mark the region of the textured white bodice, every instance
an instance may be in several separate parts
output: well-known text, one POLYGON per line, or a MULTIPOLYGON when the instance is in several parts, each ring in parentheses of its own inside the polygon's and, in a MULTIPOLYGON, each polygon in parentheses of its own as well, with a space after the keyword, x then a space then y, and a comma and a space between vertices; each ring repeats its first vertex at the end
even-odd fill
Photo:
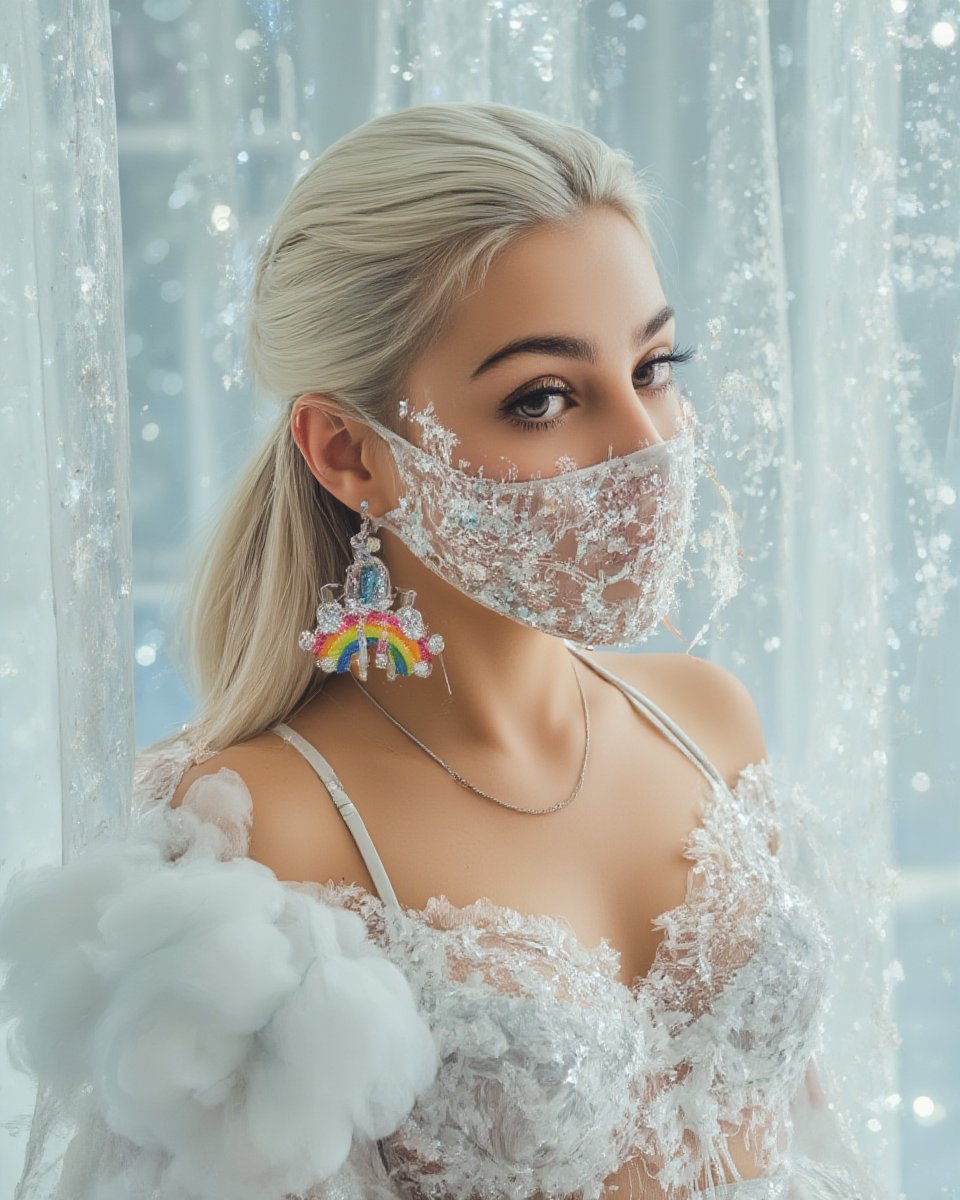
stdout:
POLYGON ((56 1131, 70 1138, 63 1161, 27 1163, 19 1195, 32 1200, 575 1200, 715 1197, 730 1200, 880 1200, 881 1194, 813 1083, 833 951, 814 898, 788 879, 777 853, 780 795, 768 761, 749 764, 731 788, 673 720, 640 692, 581 654, 590 667, 611 680, 702 771, 701 815, 683 850, 691 863, 684 900, 653 921, 662 934, 651 969, 628 985, 619 979, 619 955, 606 940, 587 948, 560 916, 521 913, 482 897, 462 908, 437 895, 420 911, 401 906, 355 805, 320 752, 284 723, 271 727, 310 760, 357 842, 379 894, 351 882, 285 882, 247 855, 253 800, 241 776, 226 767, 198 777, 175 810, 168 803, 187 766, 208 756, 188 736, 138 760, 132 828, 95 842, 68 864, 32 869, 13 879, 0 908, 0 958, 11 966, 0 996, 0 1015, 16 1018, 11 1045, 40 1082, 36 1124, 47 1155, 56 1131), (741 1134, 762 1176, 742 1181, 727 1144, 741 1134))
POLYGON ((778 878, 761 817, 771 787, 769 769, 762 763, 746 769, 733 792, 718 788, 688 846, 693 865, 685 902, 656 919, 664 933, 651 970, 628 987, 618 980, 619 954, 605 942, 587 949, 560 917, 522 914, 482 898, 463 909, 438 896, 422 911, 396 909, 356 885, 302 885, 324 902, 346 905, 361 914, 375 941, 406 974, 436 1039, 441 1061, 439 1074, 402 1126, 382 1143, 383 1158, 407 1196, 524 1197, 534 1194, 600 1196, 602 1181, 632 1156, 665 1187, 693 1188, 706 1165, 722 1181, 727 1136, 752 1119, 758 1140, 766 1139, 771 1173, 779 1166, 773 1139, 817 1045, 817 1018, 829 964, 829 943, 808 900, 778 878))
POLYGON ((619 687, 700 770, 706 779, 700 820, 684 848, 692 863, 684 901, 652 922, 664 931, 651 970, 627 987, 618 979, 619 955, 606 941, 587 949, 562 918, 521 913, 483 898, 461 909, 440 895, 422 911, 402 908, 338 778, 315 748, 286 725, 273 727, 311 761, 353 831, 381 898, 354 884, 302 885, 318 899, 358 911, 377 946, 405 972, 436 1039, 442 1065, 435 1081, 400 1128, 380 1144, 381 1164, 404 1196, 505 1198, 602 1194, 604 1180, 631 1158, 663 1188, 691 1195, 704 1176, 717 1182, 738 1177, 725 1146, 729 1135, 747 1126, 772 1176, 780 1170, 778 1148, 789 1141, 789 1104, 817 1047, 817 1022, 830 960, 830 942, 812 902, 783 878, 771 848, 776 838, 776 787, 767 761, 748 765, 731 790, 692 740, 648 698, 586 657, 579 657, 619 687))

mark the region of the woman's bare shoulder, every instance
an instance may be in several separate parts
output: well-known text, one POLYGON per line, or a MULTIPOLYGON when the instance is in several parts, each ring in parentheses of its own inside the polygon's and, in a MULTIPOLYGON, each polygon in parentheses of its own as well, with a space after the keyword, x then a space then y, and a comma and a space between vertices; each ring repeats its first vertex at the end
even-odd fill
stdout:
POLYGON ((178 806, 194 783, 227 768, 239 775, 252 799, 252 820, 249 835, 248 857, 268 866, 280 880, 324 882, 341 879, 356 882, 369 889, 373 886, 350 832, 320 779, 302 754, 277 735, 267 732, 229 747, 190 767, 184 774, 170 799, 170 807, 178 806))
POLYGON ((651 699, 678 723, 702 749, 732 786, 744 766, 767 758, 767 749, 760 715, 749 689, 735 673, 719 663, 681 652, 641 653, 605 651, 594 655, 598 661, 651 699))
POLYGON ((273 776, 279 763, 278 751, 282 749, 283 743, 275 735, 263 734, 258 737, 227 747, 200 762, 194 763, 184 772, 169 802, 172 808, 179 806, 185 795, 197 780, 214 775, 224 769, 236 771, 251 790, 261 790, 260 785, 273 776))

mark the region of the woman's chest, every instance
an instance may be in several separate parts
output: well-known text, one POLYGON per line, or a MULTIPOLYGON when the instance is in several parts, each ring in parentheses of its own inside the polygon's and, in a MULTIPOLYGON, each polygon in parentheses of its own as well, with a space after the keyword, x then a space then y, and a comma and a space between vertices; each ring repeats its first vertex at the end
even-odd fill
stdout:
MULTIPOLYGON (((363 818, 402 905, 421 910, 432 896, 442 895, 461 908, 481 896, 521 913, 554 913, 567 921, 583 945, 596 946, 604 938, 620 953, 619 980, 626 985, 650 970, 663 934, 652 922, 684 901, 692 864, 687 852, 691 836, 701 823, 712 785, 703 771, 636 713, 621 694, 613 694, 595 719, 589 765, 583 788, 571 804, 547 815, 513 811, 462 788, 426 756, 407 753, 392 760, 390 797, 383 796, 382 763, 368 762, 369 780, 357 769, 346 785, 349 794, 362 797, 363 818)), ((514 804, 531 809, 557 802, 556 787, 550 790, 531 763, 525 772, 482 778, 486 790, 514 804)), ((735 751, 712 746, 708 731, 697 729, 694 734, 720 770, 735 751)), ((355 878, 362 878, 363 865, 357 855, 355 878)), ((568 792, 576 773, 563 783, 568 792)))
MULTIPOLYGON (((616 979, 617 953, 607 946, 585 947, 553 916, 532 917, 480 901, 460 910, 443 897, 431 899, 423 913, 385 914, 383 945, 408 975, 435 1039, 442 1065, 435 1082, 385 1148, 388 1160, 417 1196, 424 1181, 442 1182, 448 1195, 482 1194, 528 1196, 538 1187, 547 1194, 597 1186, 633 1156, 657 1169, 682 1161, 691 1135, 728 1139, 746 1109, 774 1117, 799 1081, 792 1076, 811 1051, 827 970, 822 933, 811 910, 785 885, 770 891, 765 905, 736 924, 707 919, 705 909, 670 933, 671 959, 664 972, 626 988, 616 979), (709 1111, 716 1123, 702 1124, 709 1111)), ((764 1154, 753 1154, 757 1174, 765 1167, 764 1154)))

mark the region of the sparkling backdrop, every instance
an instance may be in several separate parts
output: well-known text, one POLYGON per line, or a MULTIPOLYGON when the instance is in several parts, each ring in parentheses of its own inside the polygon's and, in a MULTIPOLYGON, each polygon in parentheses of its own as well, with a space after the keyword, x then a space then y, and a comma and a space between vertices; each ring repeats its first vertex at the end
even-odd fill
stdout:
MULTIPOLYGON (((16 0, 0 8, 0 197, 0 321, 4 578, 0 649, 7 798, 0 814, 0 881, 18 863, 69 853, 96 822, 122 814, 131 760, 135 687, 137 744, 143 746, 187 720, 193 705, 164 650, 186 550, 202 541, 226 486, 261 436, 271 404, 250 392, 239 333, 256 242, 302 167, 339 136, 376 113, 432 100, 495 99, 581 122, 652 170, 666 197, 653 223, 665 292, 678 311, 678 338, 701 344, 683 379, 703 423, 713 423, 715 470, 741 520, 745 584, 696 652, 724 662, 746 682, 760 707, 771 756, 808 789, 838 850, 824 877, 842 953, 834 1022, 837 1066, 874 1105, 856 1113, 858 1138, 911 1200, 960 1194, 960 1031, 955 1020, 960 959, 960 621, 956 553, 960 483, 957 260, 960 238, 959 6, 938 0, 587 2, 583 0, 326 0, 141 0, 109 8, 99 0, 16 0), (888 861, 900 874, 895 902, 888 861)), ((3 1183, 23 1158, 19 1121, 0 1150, 3 1183)), ((701 626, 700 596, 684 598, 683 634, 701 626)), ((0 1089, 5 1115, 23 1112, 22 1094, 0 1089)))

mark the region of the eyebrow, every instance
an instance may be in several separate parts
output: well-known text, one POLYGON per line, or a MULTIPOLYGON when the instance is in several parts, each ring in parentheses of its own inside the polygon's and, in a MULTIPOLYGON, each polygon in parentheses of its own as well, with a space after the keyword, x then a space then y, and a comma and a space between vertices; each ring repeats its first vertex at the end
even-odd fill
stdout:
MULTIPOLYGON (((506 344, 485 358, 471 373, 472 380, 508 357, 525 353, 545 353, 582 360, 592 365, 598 365, 600 355, 597 344, 589 340, 563 335, 541 334, 516 339, 506 344)), ((636 328, 633 333, 633 344, 637 350, 657 333, 676 313, 672 306, 666 304, 643 325, 636 328)))

